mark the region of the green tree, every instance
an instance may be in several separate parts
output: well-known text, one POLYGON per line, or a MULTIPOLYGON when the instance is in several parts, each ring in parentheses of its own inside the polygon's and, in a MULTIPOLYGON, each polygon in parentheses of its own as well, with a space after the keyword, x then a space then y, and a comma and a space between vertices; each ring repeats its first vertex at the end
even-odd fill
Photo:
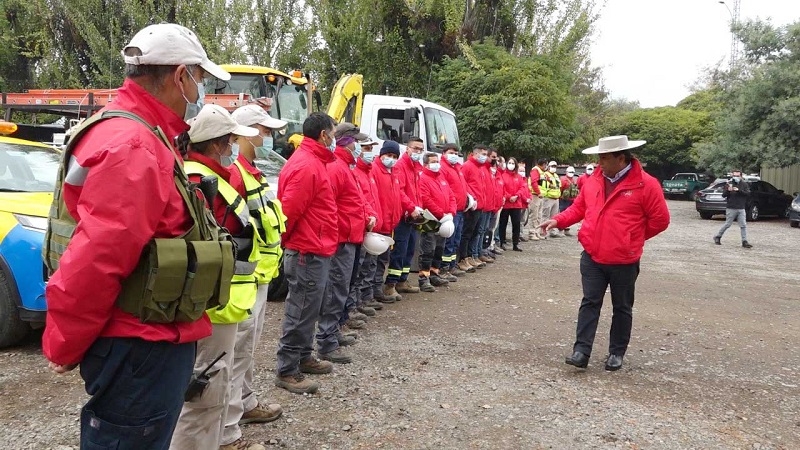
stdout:
POLYGON ((561 157, 574 148, 577 135, 576 110, 569 94, 573 74, 556 59, 545 56, 514 57, 502 48, 489 44, 477 44, 473 46, 474 61, 463 57, 447 59, 436 73, 432 98, 452 108, 459 120, 459 128, 462 144, 466 149, 477 143, 491 144, 507 155, 527 157, 561 157))
POLYGON ((39 0, 0 0, 0 91, 16 91, 33 86, 36 64, 48 53, 50 40, 45 27, 45 10, 44 3, 39 0))

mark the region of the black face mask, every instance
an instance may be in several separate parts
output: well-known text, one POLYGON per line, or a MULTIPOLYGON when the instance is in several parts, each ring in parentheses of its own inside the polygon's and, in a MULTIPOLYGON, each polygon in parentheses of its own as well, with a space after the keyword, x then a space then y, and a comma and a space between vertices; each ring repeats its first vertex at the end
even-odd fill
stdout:
POLYGON ((497 165, 497 161, 496 159, 492 159, 491 162, 491 166, 495 166, 497 165))

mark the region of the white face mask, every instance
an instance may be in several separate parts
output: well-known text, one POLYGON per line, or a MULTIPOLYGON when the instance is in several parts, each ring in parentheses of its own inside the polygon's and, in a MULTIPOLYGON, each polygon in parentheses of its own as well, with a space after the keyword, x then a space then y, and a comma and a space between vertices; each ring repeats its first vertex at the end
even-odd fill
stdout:
POLYGON ((524 178, 525 176, 526 178, 526 175, 524 171, 522 171, 518 172, 519 175, 524 178))
POLYGON ((484 164, 487 161, 488 157, 487 155, 479 155, 478 157, 477 155, 477 160, 480 164, 484 164))
POLYGON ((567 177, 572 178, 574 176, 574 172, 568 172, 566 173, 567 177))
POLYGON ((453 153, 450 153, 446 155, 447 161, 449 163, 454 166, 457 162, 458 164, 459 159, 458 155, 453 153))
POLYGON ((507 163, 506 166, 509 171, 513 171, 515 169, 516 165, 513 163, 507 163))
POLYGON ((440 163, 436 162, 438 163, 430 163, 428 167, 432 172, 439 172, 441 165, 440 167, 440 163))
POLYGON ((383 156, 385 157, 381 157, 381 161, 384 166, 389 169, 390 169, 394 167, 397 161, 396 159, 388 156, 383 156))
POLYGON ((229 167, 234 164, 234 162, 238 159, 239 151, 239 144, 235 142, 230 145, 231 147, 231 155, 220 155, 220 164, 224 167, 229 167))
POLYGON ((361 154, 361 158, 364 162, 368 164, 372 164, 376 155, 372 152, 365 152, 361 154))
POLYGON ((411 153, 410 156, 412 160, 412 161, 417 162, 421 161, 423 155, 421 154, 423 153, 411 153))
POLYGON ((205 92, 203 83, 198 83, 194 78, 191 73, 191 72, 186 71, 192 81, 196 83, 198 92, 198 97, 197 101, 193 103, 189 101, 185 94, 182 94, 184 99, 186 102, 186 108, 184 117, 184 121, 187 121, 197 116, 204 105, 204 100, 205 92))
POLYGON ((552 166, 550 167, 549 168, 549 172, 554 173, 558 172, 557 171, 557 168, 552 166))

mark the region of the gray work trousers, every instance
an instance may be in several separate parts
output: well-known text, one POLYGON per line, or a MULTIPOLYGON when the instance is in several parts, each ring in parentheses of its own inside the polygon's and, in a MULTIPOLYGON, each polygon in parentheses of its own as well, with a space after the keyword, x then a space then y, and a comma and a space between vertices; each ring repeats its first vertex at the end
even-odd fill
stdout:
POLYGON ((318 330, 316 337, 318 353, 322 354, 329 353, 339 348, 338 340, 335 333, 339 330, 339 322, 344 312, 350 290, 350 285, 356 253, 358 246, 351 243, 342 243, 338 245, 337 252, 331 260, 328 282, 323 303, 320 312, 318 330))
POLYGON ((715 237, 720 238, 736 220, 740 228, 742 242, 747 241, 746 209, 734 209, 726 208, 726 219, 724 225, 720 229, 715 237))
POLYGON ((355 305, 360 306, 365 302, 373 299, 373 285, 377 270, 378 264, 378 256, 370 254, 362 246, 361 251, 361 263, 358 270, 355 282, 351 284, 350 299, 355 305))
POLYGON ((285 303, 284 319, 282 325, 282 333, 277 352, 277 372, 279 376, 287 376, 299 373, 299 366, 300 362, 311 357, 314 338, 314 327, 319 316, 320 310, 328 281, 331 264, 331 258, 308 253, 301 254, 295 250, 287 249, 284 253, 284 273, 289 286, 289 290, 285 303))

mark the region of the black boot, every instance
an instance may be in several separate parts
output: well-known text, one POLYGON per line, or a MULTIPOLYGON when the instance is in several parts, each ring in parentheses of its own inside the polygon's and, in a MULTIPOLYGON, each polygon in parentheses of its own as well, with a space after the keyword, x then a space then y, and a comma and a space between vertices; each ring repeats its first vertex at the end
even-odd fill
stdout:
POLYGON ((513 251, 521 252, 523 251, 519 246, 519 239, 515 239, 513 242, 513 251))

